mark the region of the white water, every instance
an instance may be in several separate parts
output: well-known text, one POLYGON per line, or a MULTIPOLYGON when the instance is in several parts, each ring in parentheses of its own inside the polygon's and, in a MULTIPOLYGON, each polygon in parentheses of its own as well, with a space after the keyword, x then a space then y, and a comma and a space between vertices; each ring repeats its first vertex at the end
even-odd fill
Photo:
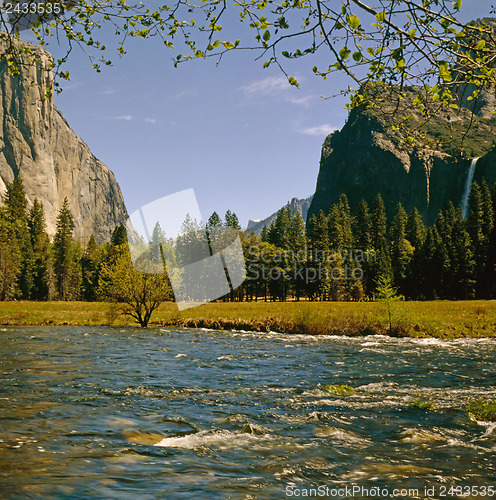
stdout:
POLYGON ((479 157, 472 159, 471 164, 468 171, 465 187, 462 199, 462 211, 463 219, 466 219, 468 215, 468 205, 470 192, 477 163, 479 157))

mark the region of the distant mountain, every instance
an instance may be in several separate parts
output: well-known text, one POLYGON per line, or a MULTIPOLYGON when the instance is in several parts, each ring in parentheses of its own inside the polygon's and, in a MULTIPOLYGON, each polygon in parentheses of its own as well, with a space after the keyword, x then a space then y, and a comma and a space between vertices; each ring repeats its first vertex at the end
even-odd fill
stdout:
MULTIPOLYGON (((277 211, 265 219, 251 220, 248 221, 247 229, 245 230, 255 233, 256 235, 260 235, 264 227, 269 227, 272 221, 274 221, 277 215, 277 211)), ((290 207, 294 210, 298 211, 302 216, 303 220, 306 222, 307 215, 313 196, 313 194, 307 198, 303 199, 293 198, 289 203, 290 207)))

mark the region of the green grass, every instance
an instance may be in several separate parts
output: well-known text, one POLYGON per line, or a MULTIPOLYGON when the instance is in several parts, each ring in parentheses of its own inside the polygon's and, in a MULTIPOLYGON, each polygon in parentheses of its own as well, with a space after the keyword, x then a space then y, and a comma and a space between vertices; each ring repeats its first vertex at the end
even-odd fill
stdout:
MULTIPOLYGON (((376 302, 303 302, 225 302, 211 303, 179 312, 174 303, 164 303, 153 315, 149 326, 177 326, 234 330, 274 331, 318 335, 325 334, 359 336, 374 334, 390 334, 384 304, 376 302)), ((431 301, 427 302, 402 302, 393 304, 392 334, 399 336, 448 338, 473 337, 496 337, 496 301, 431 301)), ((117 325, 137 325, 129 316, 119 316, 116 305, 102 302, 37 302, 14 301, 0 303, 0 325, 117 325)))

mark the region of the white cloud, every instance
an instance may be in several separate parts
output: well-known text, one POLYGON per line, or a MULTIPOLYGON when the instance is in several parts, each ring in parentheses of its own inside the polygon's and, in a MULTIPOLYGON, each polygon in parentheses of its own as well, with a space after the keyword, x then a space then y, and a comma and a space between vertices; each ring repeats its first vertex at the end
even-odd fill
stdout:
POLYGON ((277 77, 269 77, 262 80, 256 81, 246 86, 243 86, 242 89, 249 94, 268 94, 285 90, 289 89, 291 86, 285 77, 281 75, 277 77))
MULTIPOLYGON (((253 82, 240 88, 250 97, 260 95, 275 97, 280 101, 286 102, 300 106, 309 107, 312 100, 316 97, 313 95, 302 95, 302 91, 291 85, 285 76, 281 75, 276 77, 270 77, 253 82)), ((297 78, 300 82, 302 79, 297 78)))
POLYGON ((144 121, 148 123, 154 124, 158 121, 156 119, 152 118, 145 118, 144 121))
POLYGON ((310 95, 300 97, 288 96, 285 100, 293 104, 300 105, 305 107, 309 107, 311 102, 315 97, 316 96, 310 95))
POLYGON ((101 90, 101 95, 111 95, 116 93, 116 90, 114 89, 107 89, 102 91, 101 90))
POLYGON ((64 91, 68 91, 73 90, 82 86, 83 86, 83 82, 82 81, 72 82, 65 84, 62 83, 61 86, 64 91))
POLYGON ((306 135, 325 136, 329 135, 329 134, 337 129, 329 124, 324 124, 315 126, 312 127, 302 128, 297 131, 299 132, 306 135))
POLYGON ((114 119, 119 120, 131 121, 133 119, 132 115, 122 115, 120 116, 114 117, 114 119))

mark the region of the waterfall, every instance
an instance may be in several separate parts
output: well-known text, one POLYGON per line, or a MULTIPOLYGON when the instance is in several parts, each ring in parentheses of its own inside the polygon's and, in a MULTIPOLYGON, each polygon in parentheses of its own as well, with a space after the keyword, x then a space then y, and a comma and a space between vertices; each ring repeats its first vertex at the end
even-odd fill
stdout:
POLYGON ((472 159, 467 175, 465 187, 462 199, 462 213, 463 219, 466 219, 468 215, 468 205, 470 192, 473 179, 476 167, 477 162, 479 157, 472 159))

